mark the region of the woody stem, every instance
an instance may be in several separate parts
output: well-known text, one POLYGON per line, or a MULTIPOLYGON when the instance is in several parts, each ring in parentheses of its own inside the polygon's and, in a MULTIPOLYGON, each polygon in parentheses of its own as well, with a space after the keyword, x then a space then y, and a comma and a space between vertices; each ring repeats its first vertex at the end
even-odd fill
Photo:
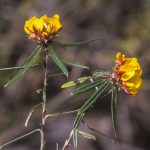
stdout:
POLYGON ((44 73, 43 88, 43 92, 42 101, 43 105, 42 106, 42 111, 41 126, 40 132, 41 134, 41 141, 40 150, 45 150, 45 145, 46 141, 45 134, 45 123, 46 109, 46 103, 47 95, 46 97, 47 82, 47 77, 48 71, 47 69, 48 55, 46 48, 44 50, 44 73))

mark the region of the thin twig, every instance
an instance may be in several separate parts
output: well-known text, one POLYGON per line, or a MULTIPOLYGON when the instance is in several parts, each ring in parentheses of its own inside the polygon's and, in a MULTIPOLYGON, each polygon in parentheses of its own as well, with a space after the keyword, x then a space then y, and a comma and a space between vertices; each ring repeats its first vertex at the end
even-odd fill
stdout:
POLYGON ((63 115, 70 114, 77 112, 79 110, 74 110, 70 111, 64 112, 52 114, 47 114, 45 117, 45 122, 47 118, 50 117, 59 116, 63 115))
POLYGON ((36 109, 37 108, 42 105, 42 103, 38 103, 40 104, 35 105, 30 111, 25 122, 25 127, 29 126, 28 125, 28 123, 29 121, 36 109))
POLYGON ((0 150, 7 146, 8 145, 14 143, 19 140, 24 138, 36 132, 40 132, 40 129, 36 129, 32 131, 19 137, 12 140, 4 144, 0 145, 0 150))
MULTIPOLYGON (((26 67, 27 66, 21 66, 17 67, 12 67, 4 68, 0 68, 0 71, 4 71, 15 70, 22 69, 26 67)), ((37 64, 33 65, 31 65, 31 67, 35 67, 39 65, 37 64)))
POLYGON ((66 150, 73 135, 74 130, 72 130, 69 135, 69 137, 65 142, 64 146, 63 146, 62 150, 66 150))
POLYGON ((101 132, 96 130, 96 129, 93 128, 89 126, 86 122, 82 120, 82 123, 90 130, 98 134, 99 134, 108 140, 114 143, 116 143, 116 140, 115 140, 101 132))

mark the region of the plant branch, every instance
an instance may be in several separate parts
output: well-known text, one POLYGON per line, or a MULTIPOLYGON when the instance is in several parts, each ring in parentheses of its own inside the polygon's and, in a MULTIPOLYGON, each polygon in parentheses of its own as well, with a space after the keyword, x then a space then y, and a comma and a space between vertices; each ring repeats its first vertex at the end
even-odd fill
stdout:
POLYGON ((64 145, 62 149, 62 150, 66 150, 73 135, 74 130, 72 130, 69 135, 69 136, 68 140, 67 138, 64 145))
POLYGON ((46 102, 47 98, 46 96, 47 92, 46 94, 47 84, 47 79, 48 71, 47 67, 48 59, 48 53, 46 47, 44 50, 44 75, 43 86, 43 90, 42 103, 43 103, 42 107, 42 111, 41 126, 41 131, 40 129, 41 137, 41 141, 40 150, 45 150, 45 141, 46 143, 45 134, 45 123, 46 109, 46 102))
POLYGON ((48 117, 52 117, 64 115, 75 113, 79 110, 73 110, 71 111, 64 112, 52 114, 47 114, 45 117, 45 122, 48 117))
MULTIPOLYGON (((12 67, 4 68, 0 68, 0 71, 4 71, 15 70, 22 69, 26 67, 27 66, 21 66, 17 67, 12 67)), ((33 65, 30 67, 35 67, 39 65, 37 64, 33 65)))
POLYGON ((35 105, 30 111, 25 122, 25 127, 27 127, 30 119, 34 113, 37 108, 42 105, 42 103, 38 103, 40 104, 35 105))
POLYGON ((19 137, 12 140, 4 144, 0 145, 0 150, 7 146, 8 145, 14 143, 19 140, 24 138, 36 132, 40 132, 40 129, 36 129, 32 131, 19 137))
POLYGON ((116 143, 116 141, 110 137, 106 135, 99 131, 98 131, 95 129, 89 126, 86 122, 82 120, 82 123, 90 130, 98 134, 99 134, 108 140, 114 143, 116 143))

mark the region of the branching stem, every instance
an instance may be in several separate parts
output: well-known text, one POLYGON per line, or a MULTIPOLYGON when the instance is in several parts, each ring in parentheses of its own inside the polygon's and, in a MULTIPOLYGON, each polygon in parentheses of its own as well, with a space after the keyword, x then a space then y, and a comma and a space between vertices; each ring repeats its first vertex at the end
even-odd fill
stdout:
POLYGON ((64 112, 52 114, 47 114, 45 117, 45 122, 47 118, 50 117, 60 116, 70 114, 75 113, 79 110, 74 110, 70 111, 64 112))
POLYGON ((43 85, 43 89, 42 104, 43 104, 42 107, 42 111, 41 126, 41 131, 40 129, 41 137, 41 141, 40 150, 45 150, 45 144, 46 140, 45 135, 45 123, 46 109, 46 102, 47 98, 46 93, 47 95, 46 91, 47 87, 47 79, 48 71, 47 67, 48 57, 48 53, 46 47, 44 50, 44 76, 43 85))
POLYGON ((70 133, 69 137, 65 142, 63 147, 62 150, 66 150, 73 135, 73 129, 70 133))

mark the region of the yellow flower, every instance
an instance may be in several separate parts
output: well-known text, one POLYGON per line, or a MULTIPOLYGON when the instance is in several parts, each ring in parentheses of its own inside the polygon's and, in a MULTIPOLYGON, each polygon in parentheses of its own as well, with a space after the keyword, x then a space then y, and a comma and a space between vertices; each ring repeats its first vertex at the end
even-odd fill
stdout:
POLYGON ((53 39, 58 32, 62 29, 62 24, 60 22, 60 18, 58 14, 56 14, 51 18, 47 17, 47 15, 44 15, 39 18, 35 17, 35 16, 26 21, 24 27, 25 32, 29 35, 29 39, 30 38, 37 42, 37 43, 41 43, 45 44, 53 39))
POLYGON ((142 84, 142 80, 141 76, 142 74, 142 70, 136 58, 128 58, 123 54, 119 52, 116 55, 116 57, 115 66, 111 75, 111 80, 113 83, 114 84, 118 85, 121 89, 125 91, 127 94, 136 95, 137 93, 141 88, 142 84))

